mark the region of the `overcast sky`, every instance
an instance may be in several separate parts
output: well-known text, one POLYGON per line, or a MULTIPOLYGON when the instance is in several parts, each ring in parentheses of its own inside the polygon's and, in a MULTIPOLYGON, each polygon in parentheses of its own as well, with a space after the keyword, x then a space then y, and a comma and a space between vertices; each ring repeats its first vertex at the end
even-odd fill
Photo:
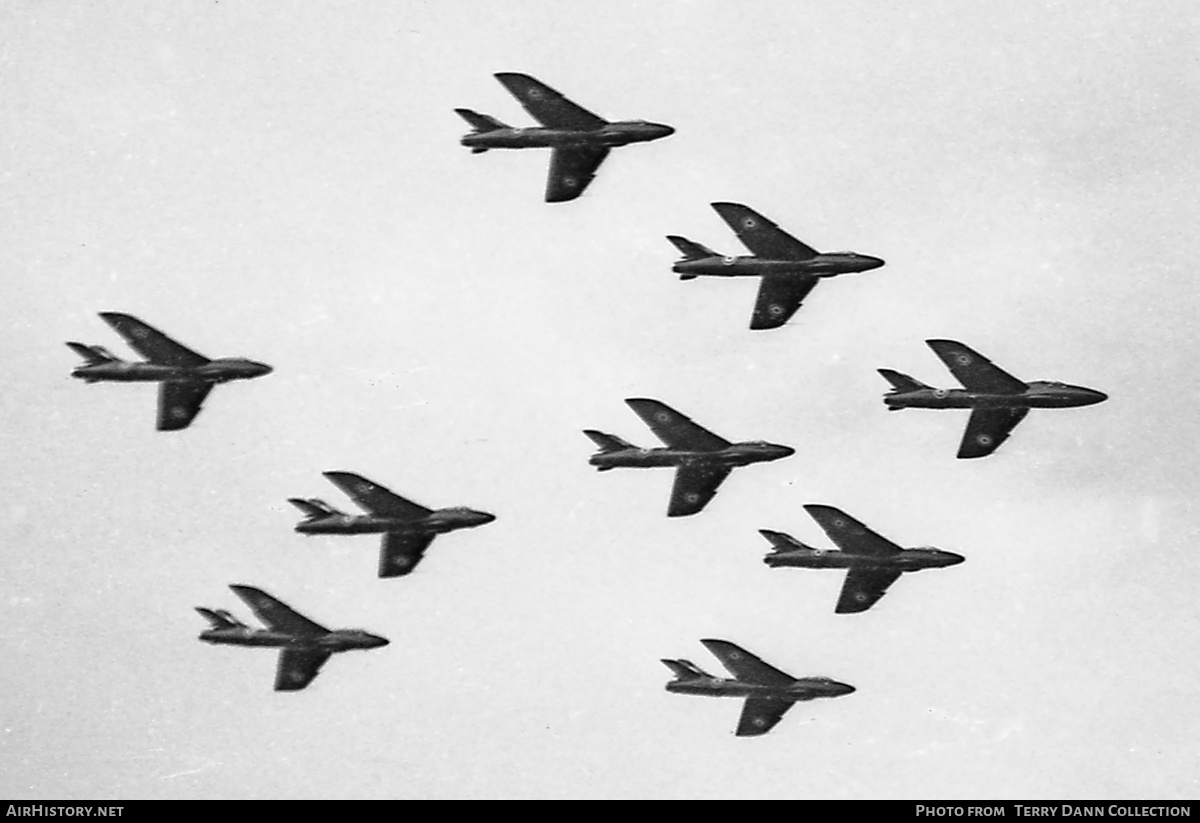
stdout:
POLYGON ((1193 2, 603 2, 21 2, 0 8, 4 105, 0 108, 4 385, 0 398, 0 602, 3 606, 0 795, 16 798, 881 798, 1186 798, 1198 795, 1200 526, 1195 363, 1200 12, 1193 2), (532 122, 491 74, 529 72, 604 117, 672 123, 672 138, 616 150, 578 202, 543 204, 548 151, 468 153, 455 107, 466 106, 521 126, 532 122), (672 276, 671 233, 732 253, 741 249, 709 202, 743 201, 816 248, 880 255, 887 267, 823 283, 785 329, 748 332, 756 282, 672 276), (1109 393, 1101 406, 1033 412, 998 453, 983 460, 955 461, 964 411, 885 411, 881 365, 948 387, 953 381, 922 340, 958 338, 1021 378, 1063 380, 1109 393), (656 445, 622 398, 658 397, 726 437, 792 444, 794 458, 738 470, 701 515, 667 520, 670 470, 595 472, 585 427, 656 445), (190 430, 156 433, 154 387, 72 381, 70 339, 129 353, 98 312, 131 312, 208 356, 243 355, 274 365, 272 376, 217 388, 190 430), (321 471, 354 470, 430 507, 465 505, 498 514, 496 523, 439 538, 415 575, 377 580, 378 537, 300 537, 287 496, 315 496, 349 509, 321 471), (966 555, 963 566, 905 576, 869 613, 834 615, 843 572, 766 568, 760 527, 828 546, 801 504, 835 504, 904 546, 933 545, 966 555), (258 585, 327 627, 362 627, 391 639, 386 649, 337 655, 305 692, 274 694, 275 651, 203 645, 197 604, 248 613, 226 585, 258 585), (769 736, 735 738, 740 702, 667 694, 661 657, 686 657, 715 672, 701 637, 729 638, 796 676, 826 675, 858 687, 855 695, 797 705, 769 736))

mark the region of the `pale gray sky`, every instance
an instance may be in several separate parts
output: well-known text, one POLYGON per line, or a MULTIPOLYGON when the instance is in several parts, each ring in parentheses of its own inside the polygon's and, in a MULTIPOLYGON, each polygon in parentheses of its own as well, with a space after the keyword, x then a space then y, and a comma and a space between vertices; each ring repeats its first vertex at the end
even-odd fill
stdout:
POLYGON ((6 379, 0 402, 3 649, 0 795, 17 798, 370 797, 1189 798, 1197 795, 1199 589, 1195 351, 1200 13, 1192 2, 668 2, 61 3, 8 2, 0 13, 5 100, 0 112, 6 379), (668 140, 616 150, 579 202, 542 204, 547 151, 467 153, 453 107, 467 106, 519 125, 531 122, 490 74, 527 71, 607 118, 646 118, 678 128, 668 140), (886 258, 886 268, 824 284, 785 330, 749 333, 754 283, 673 277, 670 232, 733 252, 737 242, 707 203, 744 201, 821 250, 848 248, 886 258), (965 413, 884 410, 879 365, 947 386, 950 377, 921 341, 960 338, 1021 378, 1066 380, 1110 393, 1099 407, 1033 413, 993 458, 955 461, 965 413), (739 470, 699 517, 667 520, 670 471, 595 473, 581 428, 596 427, 649 446, 653 439, 621 400, 657 396, 727 437, 793 444, 794 458, 739 470), (70 339, 126 350, 95 312, 133 313, 210 356, 243 354, 275 365, 269 378, 218 388, 191 430, 154 432, 154 388, 71 381, 70 339), (466 505, 497 513, 495 524, 440 538, 414 577, 376 580, 377 538, 301 538, 287 496, 345 502, 319 473, 355 470, 429 506, 466 505), (825 542, 801 504, 837 504, 903 545, 935 545, 967 555, 963 566, 906 577, 867 614, 833 615, 841 573, 767 569, 759 527, 825 542), (383 650, 337 656, 306 692, 273 694, 274 652, 202 645, 194 605, 237 608, 227 583, 259 585, 326 626, 361 626, 392 639, 383 650), (849 697, 798 705, 768 737, 734 738, 739 703, 666 694, 664 655, 714 667, 697 640, 711 635, 737 641, 794 675, 825 674, 858 687, 849 697))

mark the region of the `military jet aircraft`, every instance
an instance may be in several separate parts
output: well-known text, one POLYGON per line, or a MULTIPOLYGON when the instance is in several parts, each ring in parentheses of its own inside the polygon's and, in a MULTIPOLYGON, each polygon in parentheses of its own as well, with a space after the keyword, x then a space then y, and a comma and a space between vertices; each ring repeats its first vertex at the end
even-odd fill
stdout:
POLYGON ((715 495, 719 486, 735 467, 780 459, 794 454, 794 448, 760 441, 730 442, 700 426, 690 419, 658 400, 634 397, 625 401, 659 439, 666 443, 666 448, 641 449, 616 436, 593 430, 583 431, 601 450, 589 458, 589 464, 603 471, 619 467, 645 468, 654 467, 675 467, 677 471, 668 512, 669 517, 687 516, 700 512, 715 495))
POLYGON ((1031 408, 1060 408, 1092 405, 1106 400, 1108 395, 1092 389, 1051 381, 1023 382, 996 366, 991 361, 960 342, 940 339, 925 341, 965 389, 934 388, 907 375, 890 369, 878 369, 879 373, 893 386, 883 399, 889 410, 908 408, 968 408, 972 410, 957 456, 962 459, 984 457, 994 452, 1006 439, 1031 408))
POLYGON ((295 527, 295 531, 306 535, 384 533, 378 571, 379 578, 405 576, 413 571, 436 536, 454 530, 484 525, 497 519, 491 514, 462 507, 432 510, 410 501, 371 481, 350 472, 330 471, 323 475, 369 513, 365 515, 347 514, 318 499, 289 498, 290 502, 306 514, 306 519, 295 527))
POLYGON ((72 370, 72 376, 90 383, 103 381, 124 382, 156 382, 160 383, 157 428, 161 431, 181 430, 188 427, 199 412, 206 397, 215 385, 233 380, 256 378, 270 373, 273 369, 266 364, 240 357, 211 360, 184 346, 137 318, 123 313, 105 312, 99 316, 122 336, 133 349, 146 358, 146 362, 126 362, 101 347, 68 341, 70 348, 85 359, 85 364, 72 370))
POLYGON ((210 621, 211 627, 199 635, 200 640, 215 644, 272 647, 281 648, 274 686, 275 691, 292 691, 304 689, 317 675, 325 662, 334 653, 358 649, 371 649, 388 645, 388 640, 359 629, 329 630, 301 615, 282 602, 257 588, 243 585, 229 586, 268 628, 254 630, 225 611, 197 607, 197 611, 210 621))
POLYGON ((835 609, 835 613, 853 613, 865 611, 881 598, 902 573, 956 565, 965 560, 961 555, 930 547, 903 549, 840 510, 826 505, 809 504, 804 507, 841 551, 825 550, 809 546, 784 533, 768 530, 759 530, 775 549, 763 559, 769 567, 833 568, 849 570, 835 609))
POLYGON ((821 279, 847 273, 857 273, 884 266, 883 259, 848 251, 820 253, 784 231, 777 225, 746 206, 736 203, 719 202, 710 204, 751 252, 750 256, 724 256, 703 245, 673 234, 667 237, 684 256, 671 267, 684 281, 701 276, 734 277, 762 277, 750 327, 753 331, 777 328, 787 323, 821 279))
POLYGON ((514 128, 492 117, 462 107, 454 110, 471 125, 473 131, 463 137, 460 142, 476 155, 492 149, 511 148, 549 147, 553 149, 545 197, 545 202, 565 202, 579 197, 594 177, 598 168, 613 147, 659 139, 675 133, 672 127, 640 120, 609 122, 569 100, 560 93, 528 75, 517 73, 499 73, 494 75, 542 127, 514 128))
POLYGON ((824 677, 795 678, 769 665, 753 654, 728 641, 716 639, 705 639, 700 641, 732 675, 733 679, 717 677, 707 673, 688 660, 661 660, 674 674, 676 678, 666 684, 667 692, 706 696, 747 698, 736 731, 736 736, 756 736, 766 734, 776 725, 795 702, 838 697, 855 692, 855 687, 824 677))

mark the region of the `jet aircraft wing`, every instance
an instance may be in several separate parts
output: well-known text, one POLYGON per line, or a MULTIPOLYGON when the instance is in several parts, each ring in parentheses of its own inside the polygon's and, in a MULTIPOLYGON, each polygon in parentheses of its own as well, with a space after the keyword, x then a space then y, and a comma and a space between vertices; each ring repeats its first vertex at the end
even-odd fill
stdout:
POLYGON ((668 517, 678 517, 691 515, 700 512, 716 494, 719 486, 732 471, 731 467, 723 466, 682 466, 677 468, 668 511, 668 517))
POLYGON ((902 550, 899 546, 876 533, 860 522, 835 507, 815 504, 808 504, 803 507, 839 548, 847 554, 865 556, 887 556, 895 554, 902 550))
POLYGON ((354 473, 336 471, 324 472, 326 477, 360 506, 372 514, 409 520, 419 520, 431 514, 432 510, 408 500, 381 486, 354 473))
POLYGON ((795 702, 776 698, 756 697, 751 697, 746 699, 736 732, 736 736, 756 736, 768 733, 782 718, 787 711, 793 706, 795 702))
POLYGON ((751 330, 763 330, 776 328, 785 325, 800 307, 804 299, 815 287, 820 279, 815 276, 777 275, 768 275, 762 277, 750 325, 751 330))
POLYGON ((213 387, 214 383, 193 381, 166 381, 160 383, 158 409, 157 429, 161 431, 181 430, 188 427, 201 410, 203 402, 213 387))
POLYGON ((381 579, 407 575, 413 571, 436 536, 435 534, 428 534, 405 532, 389 532, 384 535, 380 554, 378 575, 381 579))
POLYGON ((598 168, 609 153, 609 149, 600 147, 572 146, 570 147, 558 147, 553 150, 545 194, 545 202, 563 202, 572 200, 580 196, 593 179, 598 168))
POLYGON ((671 448, 676 449, 705 452, 718 451, 728 447, 731 443, 697 424, 686 416, 657 400, 644 398, 632 398, 625 401, 661 441, 671 448))
POLYGON ((818 252, 781 229, 776 224, 744 205, 724 202, 710 204, 737 235, 739 239, 755 256, 765 259, 801 262, 818 256, 818 252))
POLYGON ((928 345, 966 389, 970 391, 993 394, 1020 394, 1029 388, 1027 384, 993 364, 990 360, 957 341, 932 339, 925 341, 928 345))
POLYGON ((1007 439, 1014 428, 1028 413, 1028 408, 977 408, 972 411, 957 456, 962 459, 983 457, 991 454, 1007 439))
POLYGON ((242 585, 229 586, 252 610, 259 619, 273 631, 305 637, 319 636, 330 633, 328 629, 301 615, 285 604, 268 594, 254 587, 242 585))
POLYGON ((518 101, 528 113, 545 127, 557 129, 582 130, 597 130, 608 124, 607 121, 569 100, 559 92, 530 76, 522 73, 496 73, 495 77, 518 101))
POLYGON ((874 569, 850 568, 834 612, 840 614, 866 611, 884 595, 889 587, 901 576, 902 572, 892 569, 874 569))
POLYGON ((181 367, 196 367, 210 363, 209 359, 175 341, 153 327, 130 315, 111 312, 101 312, 100 317, 125 339, 128 345, 152 363, 181 367))
POLYGON ((728 641, 716 639, 704 639, 700 641, 738 681, 759 685, 784 687, 792 685, 795 681, 793 677, 769 665, 753 654, 728 641))
POLYGON ((285 649, 279 654, 274 689, 278 691, 291 691, 304 689, 317 675, 323 665, 331 655, 331 652, 315 650, 285 649))

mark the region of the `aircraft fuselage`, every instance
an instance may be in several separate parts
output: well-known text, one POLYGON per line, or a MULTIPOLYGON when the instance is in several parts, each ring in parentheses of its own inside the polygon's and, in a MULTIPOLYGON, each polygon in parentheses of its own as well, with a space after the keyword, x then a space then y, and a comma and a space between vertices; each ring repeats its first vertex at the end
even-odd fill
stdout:
POLYGON ((467 134, 461 140, 461 145, 471 148, 477 152, 492 149, 552 148, 581 146, 597 148, 616 147, 638 142, 645 142, 668 136, 675 131, 672 127, 661 124, 631 121, 608 124, 596 130, 563 129, 542 127, 515 128, 511 127, 467 134))
POLYGON ((166 365, 146 362, 135 362, 117 361, 80 366, 72 371, 72 376, 90 382, 106 381, 113 382, 166 382, 171 381, 205 383, 221 383, 239 379, 249 379, 271 373, 271 367, 263 363, 242 358, 223 358, 211 361, 201 366, 187 367, 166 365))
POLYGON ((965 557, 951 552, 930 548, 906 549, 899 553, 886 556, 852 554, 842 551, 798 547, 794 550, 776 552, 765 556, 764 563, 771 567, 829 568, 834 569, 875 569, 908 572, 931 568, 940 568, 959 564, 964 561, 965 557))
POLYGON ((883 400, 890 409, 919 408, 1062 408, 1088 406, 1108 399, 1104 393, 1083 387, 1046 381, 1036 381, 1029 384, 1024 392, 1013 394, 991 394, 959 389, 922 388, 906 392, 897 392, 886 395, 883 400))
POLYGON ((275 631, 238 627, 234 628, 210 629, 199 634, 199 640, 215 644, 264 647, 273 647, 317 651, 338 652, 359 649, 370 649, 388 645, 389 640, 360 630, 339 630, 315 636, 289 634, 275 631))
POLYGON ((667 448, 635 449, 598 453, 589 457, 589 464, 595 466, 601 471, 619 467, 645 468, 689 466, 738 467, 760 462, 767 462, 790 456, 795 452, 791 447, 761 442, 731 444, 728 448, 716 451, 698 451, 667 448))
POLYGON ((784 687, 750 683, 734 679, 709 676, 691 679, 670 681, 665 685, 668 692, 703 696, 744 698, 748 697, 769 698, 798 702, 822 698, 838 697, 854 692, 854 687, 824 677, 801 678, 784 687))
POLYGON ((714 256, 676 262, 672 267, 672 271, 685 277, 706 276, 735 277, 753 277, 790 275, 810 277, 830 277, 842 274, 863 272, 884 266, 884 260, 866 255, 847 252, 843 253, 823 253, 804 261, 766 259, 748 255, 736 256, 714 256))
POLYGON ((462 508, 450 508, 436 511, 426 517, 417 520, 371 515, 334 514, 327 517, 300 522, 294 530, 303 534, 348 534, 393 533, 440 534, 460 529, 478 526, 495 521, 495 516, 488 513, 462 508))

